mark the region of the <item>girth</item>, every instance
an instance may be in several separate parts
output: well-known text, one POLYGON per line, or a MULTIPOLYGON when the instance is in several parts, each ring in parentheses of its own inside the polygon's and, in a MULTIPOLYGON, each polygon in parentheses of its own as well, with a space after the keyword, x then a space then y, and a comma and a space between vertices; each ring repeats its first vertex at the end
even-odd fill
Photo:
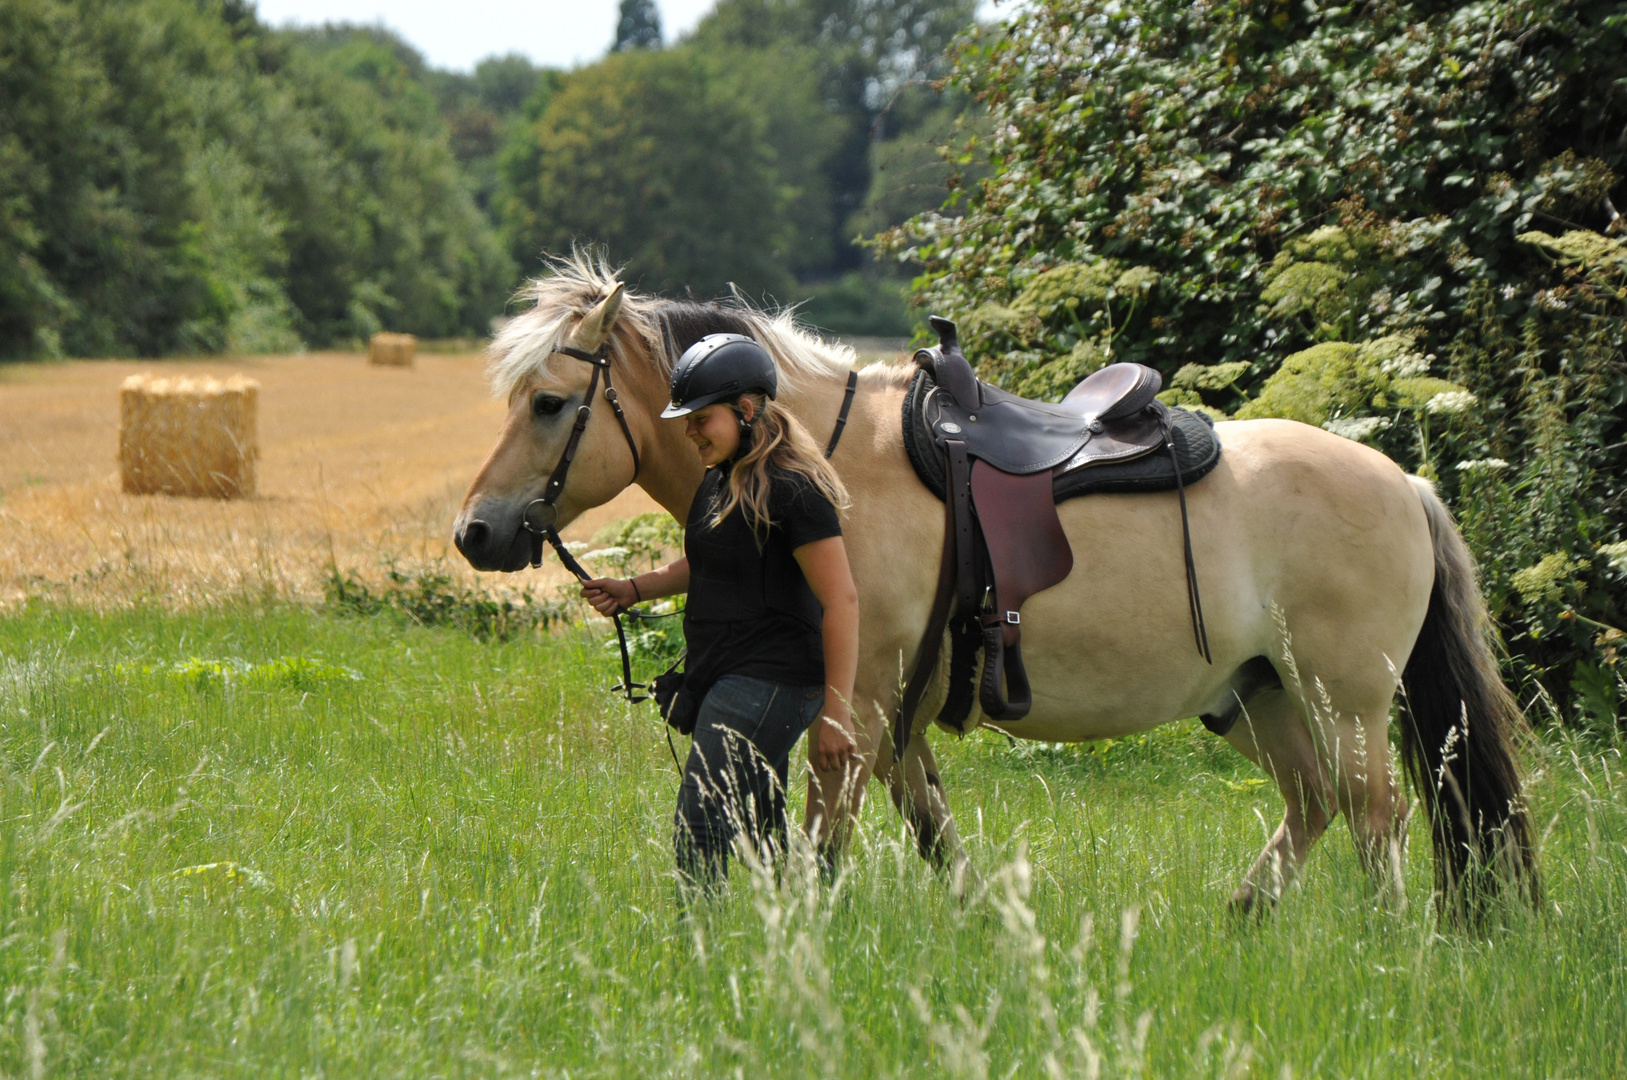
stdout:
POLYGON ((1094 491, 1178 491, 1180 504, 1183 550, 1194 639, 1201 656, 1209 657, 1187 520, 1184 486, 1205 476, 1217 464, 1221 447, 1207 416, 1164 406, 1154 399, 1162 377, 1141 365, 1115 364, 1084 381, 1058 405, 1027 401, 976 380, 959 348, 952 322, 933 318, 942 344, 915 356, 921 368, 906 395, 903 420, 905 446, 918 475, 945 504, 944 548, 933 607, 895 718, 895 759, 903 755, 915 714, 935 671, 945 632, 951 640, 949 692, 937 720, 963 731, 975 693, 989 719, 1010 722, 1028 715, 1033 698, 1020 653, 1022 604, 1031 596, 1066 579, 1075 559, 1056 512, 1056 502, 1094 491), (981 679, 975 679, 977 652, 984 653, 981 679))

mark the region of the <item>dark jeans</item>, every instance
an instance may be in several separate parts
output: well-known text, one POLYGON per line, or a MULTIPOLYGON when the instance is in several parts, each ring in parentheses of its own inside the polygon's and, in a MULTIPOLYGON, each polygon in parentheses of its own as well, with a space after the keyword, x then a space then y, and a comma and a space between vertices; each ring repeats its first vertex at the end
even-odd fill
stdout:
POLYGON ((772 859, 786 847, 785 792, 790 751, 820 712, 824 688, 795 686, 741 675, 727 675, 717 681, 701 703, 678 797, 675 819, 675 843, 679 872, 693 885, 705 888, 727 873, 728 853, 735 842, 750 843, 765 859, 772 859))

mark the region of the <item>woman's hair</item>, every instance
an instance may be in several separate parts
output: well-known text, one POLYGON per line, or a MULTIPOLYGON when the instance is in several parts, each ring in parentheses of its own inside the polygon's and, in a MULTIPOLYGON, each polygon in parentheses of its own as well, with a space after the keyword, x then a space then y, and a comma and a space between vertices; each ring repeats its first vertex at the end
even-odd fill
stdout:
MULTIPOLYGON (((802 475, 839 510, 850 504, 847 489, 805 426, 782 406, 760 393, 743 394, 740 400, 751 400, 755 406, 748 445, 732 466, 726 494, 713 509, 708 525, 715 528, 738 506, 753 531, 765 535, 770 527, 769 504, 773 469, 802 475)), ((738 415, 740 408, 738 401, 733 408, 738 415)))

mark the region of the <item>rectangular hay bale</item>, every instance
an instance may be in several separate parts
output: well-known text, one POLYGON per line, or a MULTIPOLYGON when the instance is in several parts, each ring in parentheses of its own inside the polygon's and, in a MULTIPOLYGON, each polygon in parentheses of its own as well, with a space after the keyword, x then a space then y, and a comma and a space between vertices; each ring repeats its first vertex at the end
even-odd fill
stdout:
POLYGON ((369 362, 376 365, 406 367, 413 366, 416 347, 416 336, 408 334, 381 332, 371 336, 369 348, 369 362))
POLYGON ((239 375, 222 382, 213 378, 162 378, 146 374, 128 377, 121 387, 120 461, 123 491, 133 494, 162 494, 230 499, 252 496, 255 491, 258 383, 239 375))

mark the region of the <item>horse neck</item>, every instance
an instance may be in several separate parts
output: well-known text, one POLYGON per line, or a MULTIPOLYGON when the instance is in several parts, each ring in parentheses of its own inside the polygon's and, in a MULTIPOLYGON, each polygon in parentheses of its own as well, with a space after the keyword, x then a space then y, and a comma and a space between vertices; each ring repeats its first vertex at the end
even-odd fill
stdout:
POLYGON ((668 400, 668 380, 652 362, 629 365, 629 384, 621 393, 638 436, 641 461, 636 484, 680 523, 686 521, 690 505, 704 472, 693 446, 685 436, 683 425, 659 418, 668 400))

